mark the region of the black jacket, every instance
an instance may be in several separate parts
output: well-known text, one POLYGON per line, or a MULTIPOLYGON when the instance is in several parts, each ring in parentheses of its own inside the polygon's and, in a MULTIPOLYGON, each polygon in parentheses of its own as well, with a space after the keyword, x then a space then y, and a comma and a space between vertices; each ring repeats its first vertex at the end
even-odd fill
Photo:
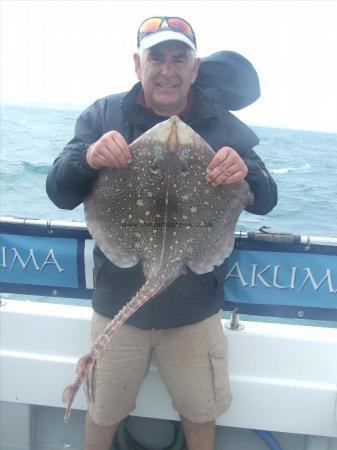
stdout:
MULTIPOLYGON (((60 208, 71 209, 79 205, 90 191, 99 171, 90 168, 85 160, 88 147, 108 131, 115 130, 119 131, 129 143, 153 126, 166 118, 153 115, 135 102, 140 85, 136 84, 129 93, 112 95, 99 100, 83 112, 76 122, 74 138, 70 141, 55 162, 47 177, 47 192, 52 201, 60 208)), ((249 169, 247 180, 255 194, 255 204, 246 209, 251 213, 266 214, 277 204, 277 190, 274 182, 263 163, 252 149, 258 142, 257 136, 245 125, 200 89, 195 86, 192 112, 183 120, 206 140, 215 151, 226 145, 232 147, 241 155, 249 169)), ((223 264, 212 272, 201 275, 197 275, 187 268, 187 274, 179 277, 165 290, 149 301, 126 322, 144 329, 165 329, 195 323, 208 317, 221 309, 224 301, 223 285, 225 265, 223 264)), ((121 269, 109 261, 96 246, 94 252, 96 283, 93 296, 93 309, 102 315, 113 317, 122 307, 139 289, 145 281, 140 262, 134 267, 121 269)))

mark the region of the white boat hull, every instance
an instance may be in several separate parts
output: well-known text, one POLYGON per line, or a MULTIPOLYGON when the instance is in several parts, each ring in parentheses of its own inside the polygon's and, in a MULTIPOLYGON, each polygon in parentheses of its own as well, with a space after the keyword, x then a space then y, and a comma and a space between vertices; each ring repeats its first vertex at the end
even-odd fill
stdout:
MULTIPOLYGON (((285 450, 337 450, 337 416, 336 412, 337 376, 337 329, 269 323, 244 322, 244 329, 240 331, 224 330, 229 340, 230 355, 229 362, 233 400, 230 409, 218 419, 217 449, 230 450, 234 449, 249 450, 262 449, 261 442, 249 429, 266 430, 277 433, 278 439, 286 441, 285 450)), ((1 335, 0 386, 0 405, 5 414, 1 414, 0 450, 23 449, 47 449, 43 436, 50 436, 52 449, 66 448, 71 441, 71 448, 81 448, 81 437, 83 433, 83 417, 86 406, 83 392, 76 399, 70 425, 63 425, 63 407, 61 396, 63 388, 73 381, 75 362, 90 348, 89 335, 91 308, 38 302, 6 300, 0 308, 1 335), (51 426, 54 433, 46 433, 51 426), (25 442, 20 443, 19 434, 25 442), (35 429, 35 442, 32 438, 35 429)), ((140 418, 165 419, 178 420, 177 413, 173 409, 167 392, 160 378, 156 367, 153 363, 141 389, 134 415, 140 418)), ((151 425, 153 429, 159 422, 155 420, 151 425)))

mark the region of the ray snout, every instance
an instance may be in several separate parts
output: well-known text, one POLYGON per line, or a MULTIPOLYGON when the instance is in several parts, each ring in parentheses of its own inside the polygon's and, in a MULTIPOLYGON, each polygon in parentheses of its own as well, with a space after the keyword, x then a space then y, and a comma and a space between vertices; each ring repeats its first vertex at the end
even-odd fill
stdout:
POLYGON ((195 132, 187 125, 175 115, 170 117, 168 120, 158 124, 152 130, 152 134, 151 138, 152 142, 158 142, 165 145, 166 144, 170 152, 175 152, 179 146, 188 145, 193 145, 195 142, 195 132))

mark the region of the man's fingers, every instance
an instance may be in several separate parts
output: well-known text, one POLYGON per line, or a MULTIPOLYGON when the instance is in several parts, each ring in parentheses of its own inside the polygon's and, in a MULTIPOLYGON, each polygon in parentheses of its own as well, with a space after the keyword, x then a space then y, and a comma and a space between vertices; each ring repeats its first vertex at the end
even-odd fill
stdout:
POLYGON ((98 168, 108 167, 112 167, 121 168, 122 167, 118 160, 111 154, 109 150, 106 149, 100 152, 96 152, 94 156, 92 158, 92 163, 98 168))
POLYGON ((131 160, 132 156, 128 145, 122 135, 116 131, 113 131, 107 135, 106 138, 105 144, 107 148, 111 154, 113 159, 117 160, 121 167, 126 167, 131 160))
POLYGON ((240 170, 236 170, 232 172, 226 172, 219 174, 216 178, 211 180, 211 184, 215 186, 224 185, 232 183, 243 179, 246 175, 245 176, 245 171, 240 170))
POLYGON ((132 159, 132 155, 129 147, 127 143, 121 134, 117 133, 114 136, 114 140, 116 144, 120 149, 124 158, 127 163, 132 159))
POLYGON ((119 158, 113 153, 110 150, 106 149, 106 151, 102 154, 100 155, 102 160, 103 162, 104 160, 104 167, 110 167, 121 168, 125 166, 125 165, 121 163, 119 158))
POLYGON ((118 168, 122 167, 126 167, 128 163, 121 149, 116 144, 114 141, 107 141, 106 146, 103 150, 102 148, 102 153, 107 160, 111 161, 111 165, 118 168), (118 166, 114 164, 117 162, 118 166))
POLYGON ((99 145, 94 145, 88 149, 86 158, 89 165, 90 166, 95 169, 100 169, 104 167, 112 167, 121 168, 122 166, 118 159, 114 155, 114 153, 101 144, 99 145))
POLYGON ((244 178, 245 174, 245 173, 242 169, 242 167, 238 164, 234 164, 229 167, 228 168, 223 166, 222 165, 213 170, 208 177, 210 182, 213 184, 217 185, 222 184, 227 184, 228 180, 229 179, 230 179, 234 176, 239 178, 244 178))
POLYGON ((206 170, 206 180, 210 182, 215 186, 222 184, 229 184, 240 180, 245 178, 248 172, 248 168, 240 156, 235 150, 229 147, 225 147, 221 149, 215 154, 206 170))
POLYGON ((111 131, 102 136, 99 140, 90 147, 87 154, 87 159, 88 163, 92 168, 97 169, 104 167, 114 167, 119 168, 126 167, 133 158, 128 145, 122 135, 116 131, 111 131))
POLYGON ((226 160, 229 156, 230 152, 232 149, 229 147, 224 147, 218 151, 214 156, 209 164, 207 168, 207 175, 210 171, 211 172, 219 165, 225 162, 226 160))
POLYGON ((236 173, 224 180, 221 184, 225 185, 237 182, 237 181, 241 181, 243 178, 241 173, 236 173))
POLYGON ((224 162, 215 167, 212 171, 207 169, 207 174, 210 180, 210 181, 214 181, 220 176, 224 175, 228 176, 232 175, 235 171, 239 170, 239 165, 236 163, 229 165, 228 165, 224 162))

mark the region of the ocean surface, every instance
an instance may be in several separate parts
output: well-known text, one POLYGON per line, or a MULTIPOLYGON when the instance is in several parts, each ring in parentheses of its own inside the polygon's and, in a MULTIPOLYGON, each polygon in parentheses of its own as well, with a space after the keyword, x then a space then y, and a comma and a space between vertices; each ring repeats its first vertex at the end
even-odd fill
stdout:
MULTIPOLYGON (((278 186, 279 202, 276 208, 266 216, 258 216, 246 213, 242 215, 237 226, 238 231, 256 230, 264 225, 274 232, 321 236, 337 237, 337 134, 295 130, 258 127, 252 127, 261 140, 256 150, 273 176, 278 186)), ((0 215, 24 218, 35 218, 84 221, 82 205, 71 211, 60 210, 52 204, 45 192, 45 182, 47 173, 53 162, 64 146, 72 137, 75 121, 81 111, 2 105, 0 127, 1 136, 0 195, 0 215)))
MULTIPOLYGON (((236 229, 244 231, 254 230, 266 225, 274 232, 287 232, 305 235, 317 235, 337 237, 337 134, 258 127, 252 127, 261 140, 256 150, 273 176, 278 186, 279 200, 277 207, 265 217, 244 213, 241 217, 236 229)), ((0 216, 11 216, 25 218, 39 218, 83 221, 84 217, 82 205, 71 211, 60 210, 52 204, 45 192, 45 181, 47 173, 53 162, 64 146, 72 137, 75 121, 80 112, 75 111, 12 106, 2 106, 0 127, 1 135, 1 182, 0 216)))

